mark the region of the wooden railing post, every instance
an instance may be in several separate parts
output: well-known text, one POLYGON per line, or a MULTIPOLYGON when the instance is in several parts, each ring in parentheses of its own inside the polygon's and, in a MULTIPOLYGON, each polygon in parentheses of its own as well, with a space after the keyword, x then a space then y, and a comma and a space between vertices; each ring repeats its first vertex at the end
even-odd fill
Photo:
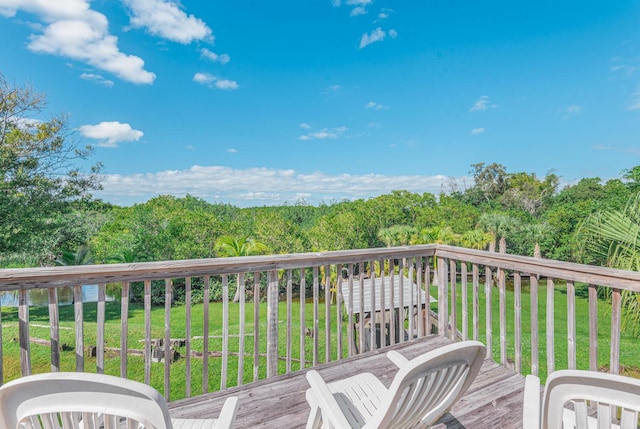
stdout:
POLYGON ((267 303, 267 376, 269 378, 277 375, 278 371, 278 285, 278 272, 274 270, 268 272, 267 303))
POLYGON ((447 272, 446 274, 447 267, 445 258, 437 257, 437 264, 438 288, 438 334, 441 336, 447 336, 448 309, 448 303, 447 272))
POLYGON ((19 331, 20 355, 21 375, 26 376, 31 374, 31 363, 30 342, 29 319, 29 308, 27 298, 27 291, 21 288, 19 296, 19 331))
POLYGON ((610 372, 614 374, 619 374, 620 370, 620 344, 621 322, 621 306, 622 302, 621 297, 621 289, 613 289, 612 294, 611 330, 610 353, 610 372))

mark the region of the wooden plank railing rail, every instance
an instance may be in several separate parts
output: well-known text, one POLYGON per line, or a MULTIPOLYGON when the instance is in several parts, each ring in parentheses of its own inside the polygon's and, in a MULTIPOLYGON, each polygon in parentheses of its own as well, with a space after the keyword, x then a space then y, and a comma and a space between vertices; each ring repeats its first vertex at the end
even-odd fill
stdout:
POLYGON ((39 361, 38 371, 70 370, 61 352, 63 343, 71 343, 75 354, 72 368, 106 373, 135 378, 162 390, 167 399, 176 399, 278 375, 429 334, 433 331, 453 339, 478 339, 486 343, 488 356, 520 372, 546 375, 557 368, 578 368, 578 356, 588 356, 588 369, 597 370, 606 367, 615 374, 621 370, 622 291, 640 291, 640 273, 440 245, 402 247, 299 254, 140 263, 0 270, 0 292, 17 294, 17 313, 2 305, 0 328, 0 384, 34 371, 30 316, 29 292, 40 289, 47 290, 49 361, 44 369, 39 361), (576 295, 578 290, 584 290, 588 300, 588 330, 588 338, 578 338, 576 320, 580 315, 576 295), (118 360, 119 365, 108 365, 105 329, 120 328, 119 353, 108 358, 118 360), (61 316, 60 288, 73 288, 73 318, 61 316), (95 312, 87 311, 82 295, 84 285, 99 285, 95 312), (139 371, 131 356, 134 331, 145 345, 139 371), (558 291, 566 292, 567 321, 556 317, 555 308, 558 291), (608 362, 598 361, 598 335, 606 335, 610 346, 608 362), (182 336, 184 341, 174 346, 184 353, 184 362, 174 368, 172 343, 182 336), (175 312, 175 285, 184 287, 184 306, 175 312), (598 333, 598 314, 610 317, 610 332, 598 333), (144 315, 144 326, 138 329, 128 320, 133 310, 144 315), (202 316, 194 317, 195 305, 190 302, 201 288, 202 316), (105 289, 119 287, 119 302, 107 302, 105 289), (128 302, 134 285, 141 287, 140 305, 128 302), (7 347, 12 338, 8 330, 14 323, 19 347, 7 347), (612 289, 610 301, 598 296, 598 286, 612 289), (566 350, 566 361, 559 361, 560 350, 566 350), (407 293, 417 287, 427 295, 407 293), (95 355, 87 357, 87 349, 95 346, 95 355), (437 304, 429 304, 429 294, 437 298, 437 304), (19 368, 12 368, 7 362, 19 362, 19 368), (365 296, 371 309, 365 313, 365 296), (70 328, 73 335, 67 338, 65 330, 70 328))

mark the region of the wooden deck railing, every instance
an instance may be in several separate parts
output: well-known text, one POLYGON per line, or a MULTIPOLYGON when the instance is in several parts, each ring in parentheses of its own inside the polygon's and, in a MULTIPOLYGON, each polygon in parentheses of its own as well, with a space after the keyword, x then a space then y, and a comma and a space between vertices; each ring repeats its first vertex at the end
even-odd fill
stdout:
POLYGON ((74 330, 75 371, 108 372, 105 358, 119 360, 119 376, 139 379, 160 389, 168 400, 219 389, 336 360, 382 344, 430 334, 429 314, 436 314, 439 335, 484 340, 490 356, 520 372, 548 373, 559 367, 576 368, 576 353, 588 353, 590 369, 597 370, 607 363, 598 361, 598 317, 606 306, 611 314, 609 368, 614 374, 620 371, 621 290, 640 291, 640 273, 438 245, 430 245, 318 253, 87 266, 0 270, 0 291, 19 294, 17 314, 3 307, 0 324, 5 329, 16 316, 18 337, 16 346, 0 331, 0 382, 32 373, 34 365, 31 349, 34 322, 30 320, 29 290, 47 289, 49 340, 36 342, 37 347, 49 347, 50 371, 70 370, 61 359, 61 329, 74 330), (398 312, 398 321, 384 324, 385 315, 380 316, 378 330, 373 316, 368 327, 362 322, 365 277, 370 278, 367 294, 375 309, 385 308, 385 288, 391 302, 401 299, 398 308, 423 309, 398 312), (576 287, 588 290, 589 335, 587 340, 576 337, 576 287), (431 309, 418 293, 416 302, 402 303, 406 277, 439 300, 431 309), (135 310, 144 314, 143 351, 131 346, 129 318, 135 310), (116 323, 105 315, 112 306, 119 306, 120 347, 105 346, 105 328, 116 323), (88 320, 82 300, 82 285, 99 285, 94 319, 88 320), (555 319, 555 298, 559 290, 567 296, 566 338, 557 338, 561 321, 555 319), (72 321, 61 321, 60 288, 72 287, 74 300, 72 321), (169 346, 177 336, 185 359, 178 370, 172 370, 169 346), (197 284, 203 286, 201 319, 196 320, 191 298, 197 284), (175 313, 173 283, 184 286, 184 314, 175 313), (142 286, 142 304, 136 306, 128 301, 133 284, 142 286), (122 296, 118 304, 106 301, 107 285, 116 285, 122 296), (558 362, 555 346, 562 341, 567 343, 567 363, 558 362), (612 288, 612 300, 598 299, 597 286, 612 288), (153 363, 154 351, 162 338, 164 363, 153 363), (211 304, 210 284, 220 288, 220 303, 211 304), (543 294, 546 300, 543 327, 539 323, 539 299, 543 294), (152 296, 164 295, 164 312, 152 305, 152 296), (239 284, 238 303, 232 301, 231 289, 239 284), (358 290, 361 308, 353 308, 354 290, 358 290), (184 373, 180 385, 172 384, 177 371, 184 373), (341 295, 339 281, 348 286, 346 296, 341 295), (87 323, 95 324, 95 333, 84 331, 87 323), (95 357, 86 358, 89 347, 94 347, 95 357), (129 364, 134 361, 142 369, 133 371, 129 364), (399 289, 389 288, 399 276, 399 289), (8 371, 19 363, 20 373, 8 371), (529 284, 529 293, 522 292, 524 282, 529 284), (219 386, 209 383, 219 375, 219 386), (586 341, 587 351, 577 348, 586 341))

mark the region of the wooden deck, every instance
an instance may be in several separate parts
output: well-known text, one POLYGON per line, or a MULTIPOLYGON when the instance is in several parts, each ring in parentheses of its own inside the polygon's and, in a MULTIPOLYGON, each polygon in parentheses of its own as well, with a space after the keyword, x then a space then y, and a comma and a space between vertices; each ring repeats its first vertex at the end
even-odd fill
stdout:
MULTIPOLYGON (((308 386, 303 370, 246 385, 169 403, 172 418, 204 418, 217 416, 224 401, 229 396, 239 396, 239 402, 235 428, 304 428, 310 410, 304 396, 308 386)), ((465 395, 440 421, 437 427, 449 429, 460 428, 498 428, 505 429, 521 427, 524 377, 488 359, 484 363, 478 376, 465 395)), ((388 387, 398 369, 385 356, 386 350, 395 349, 410 359, 420 354, 450 343, 448 339, 438 336, 430 336, 357 356, 315 367, 328 382, 367 370, 378 376, 388 387)))

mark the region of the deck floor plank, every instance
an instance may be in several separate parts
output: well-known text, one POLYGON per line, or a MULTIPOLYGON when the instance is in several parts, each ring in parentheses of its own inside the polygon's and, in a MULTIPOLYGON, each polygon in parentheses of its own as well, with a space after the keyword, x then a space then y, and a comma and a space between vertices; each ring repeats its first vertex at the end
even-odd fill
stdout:
MULTIPOLYGON (((172 418, 216 418, 226 398, 230 396, 239 396, 239 404, 234 428, 304 428, 310 410, 304 397, 308 386, 305 375, 308 369, 241 386, 197 396, 170 403, 169 407, 172 418)), ((440 421, 439 427, 448 429, 461 428, 519 428, 521 424, 524 377, 490 360, 485 360, 478 376, 465 395, 440 421)), ((373 373, 388 387, 391 383, 398 369, 385 356, 388 350, 395 349, 409 359, 450 343, 447 338, 436 336, 429 336, 349 358, 315 367, 328 382, 366 371, 373 373)))

